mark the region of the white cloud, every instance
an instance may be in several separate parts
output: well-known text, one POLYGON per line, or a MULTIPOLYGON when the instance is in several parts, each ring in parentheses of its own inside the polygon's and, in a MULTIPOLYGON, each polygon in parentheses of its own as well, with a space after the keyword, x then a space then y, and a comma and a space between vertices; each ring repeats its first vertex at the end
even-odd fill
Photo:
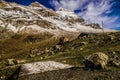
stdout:
POLYGON ((101 24, 102 20, 104 22, 104 26, 108 27, 108 25, 110 29, 111 28, 110 25, 114 23, 118 18, 117 16, 113 16, 103 15, 106 13, 107 14, 112 12, 111 9, 111 8, 113 4, 110 4, 109 1, 101 0, 102 1, 98 3, 100 4, 94 4, 94 2, 89 3, 87 6, 87 7, 86 11, 79 13, 78 15, 82 16, 83 18, 89 22, 97 23, 101 24))
POLYGON ((104 22, 104 26, 107 28, 117 27, 116 26, 115 24, 114 24, 118 18, 117 16, 109 16, 104 14, 110 14, 112 11, 111 7, 115 4, 114 3, 110 3, 111 0, 52 0, 52 4, 54 5, 56 10, 60 7, 61 7, 71 10, 77 10, 81 9, 80 10, 85 8, 85 11, 79 12, 78 15, 84 18, 86 21, 94 23, 99 23, 100 25, 102 21, 104 22))
POLYGON ((60 8, 60 7, 65 8, 71 10, 75 10, 80 8, 78 7, 81 7, 87 2, 91 0, 52 0, 51 2, 55 7, 56 10, 60 8))

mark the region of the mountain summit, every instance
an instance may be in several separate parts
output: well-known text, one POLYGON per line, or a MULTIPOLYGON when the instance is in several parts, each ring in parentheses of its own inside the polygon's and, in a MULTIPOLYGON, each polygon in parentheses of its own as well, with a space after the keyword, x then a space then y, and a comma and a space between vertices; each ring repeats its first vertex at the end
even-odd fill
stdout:
POLYGON ((78 17, 74 12, 74 11, 69 10, 62 8, 58 8, 60 9, 56 12, 59 14, 63 16, 63 17, 68 16, 75 17, 73 18, 78 18, 78 17))
POLYGON ((45 7, 38 2, 34 2, 30 4, 30 6, 35 7, 40 7, 44 8, 45 7))

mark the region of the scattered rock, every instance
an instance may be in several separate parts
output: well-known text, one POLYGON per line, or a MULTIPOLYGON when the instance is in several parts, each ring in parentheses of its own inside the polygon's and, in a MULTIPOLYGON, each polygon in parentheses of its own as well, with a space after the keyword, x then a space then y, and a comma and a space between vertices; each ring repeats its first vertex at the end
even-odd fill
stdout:
POLYGON ((81 45, 87 45, 89 43, 87 42, 81 42, 81 45))
POLYGON ((15 59, 7 59, 6 61, 6 65, 11 66, 18 64, 17 60, 15 59))
POLYGON ((115 38, 116 37, 112 35, 108 35, 110 41, 113 41, 115 38))
POLYGON ((56 45, 55 48, 57 50, 61 50, 61 45, 56 45))
POLYGON ((3 74, 0 78, 0 80, 5 80, 6 76, 4 75, 3 74))
POLYGON ((44 57, 40 57, 41 61, 43 58, 44 57))
POLYGON ((64 38, 64 42, 68 42, 70 40, 68 38, 64 38))
POLYGON ((17 63, 20 64, 26 63, 26 60, 17 60, 17 63))
POLYGON ((80 51, 83 51, 83 48, 80 48, 80 51))
POLYGON ((54 51, 51 51, 51 54, 54 55, 55 54, 54 51))
POLYGON ((39 52, 39 49, 32 49, 31 47, 30 52, 32 54, 39 52))
POLYGON ((117 56, 116 52, 109 52, 109 55, 108 53, 110 60, 109 58, 109 63, 112 67, 113 66, 119 67, 120 65, 120 59, 118 55, 117 56))
POLYGON ((61 62, 65 63, 68 61, 64 60, 61 62))
POLYGON ((32 58, 36 56, 34 54, 30 54, 30 55, 28 56, 32 58))
POLYGON ((58 46, 59 45, 63 45, 65 37, 61 37, 59 40, 58 46))
POLYGON ((71 50, 74 50, 76 48, 72 47, 71 50))
POLYGON ((120 66, 120 62, 116 61, 112 61, 112 64, 117 67, 119 67, 120 66))
POLYGON ((105 53, 99 52, 94 54, 93 54, 87 57, 87 58, 84 62, 86 68, 95 69, 105 69, 107 65, 109 59, 107 55, 105 53))
POLYGON ((45 50, 45 53, 51 52, 50 51, 47 47, 45 50))
POLYGON ((78 38, 83 37, 89 37, 89 34, 87 33, 81 33, 78 37, 78 38))

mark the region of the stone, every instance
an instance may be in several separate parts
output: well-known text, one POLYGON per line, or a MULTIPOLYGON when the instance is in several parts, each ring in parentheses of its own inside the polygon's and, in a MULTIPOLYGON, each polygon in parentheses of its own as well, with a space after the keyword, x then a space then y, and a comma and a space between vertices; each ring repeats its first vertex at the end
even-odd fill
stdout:
POLYGON ((6 63, 8 66, 12 66, 18 64, 17 60, 13 59, 8 59, 7 58, 6 63))
POLYGON ((51 54, 54 55, 55 54, 54 51, 51 51, 51 54))
POLYGON ((17 63, 20 64, 26 63, 26 60, 17 60, 17 63))
POLYGON ((36 56, 32 54, 28 55, 32 58, 36 56))
POLYGON ((0 78, 0 80, 5 80, 6 76, 4 75, 3 74, 0 78))
POLYGON ((88 37, 90 35, 87 33, 82 33, 77 37, 79 38, 84 37, 88 37))
POLYGON ((59 40, 58 46, 59 45, 63 45, 65 37, 61 37, 59 40))
POLYGON ((113 41, 115 38, 115 36, 111 35, 107 36, 110 38, 107 38, 111 41, 113 41))
POLYGON ((74 50, 76 48, 72 47, 71 50, 74 50))
POLYGON ((45 53, 49 53, 50 51, 47 47, 45 50, 45 53))
POLYGON ((91 55, 88 56, 87 59, 85 59, 84 63, 86 68, 95 69, 105 69, 108 63, 109 59, 109 58, 106 54, 101 52, 96 52, 98 53, 95 53, 91 55))
POLYGON ((120 66, 120 62, 114 61, 112 61, 112 64, 117 67, 119 67, 120 66))
POLYGON ((60 50, 61 48, 61 46, 60 45, 57 45, 56 44, 55 49, 60 50))
POLYGON ((89 43, 87 42, 81 42, 81 45, 87 45, 89 43))
POLYGON ((68 38, 64 38, 64 42, 68 42, 70 40, 68 38))
POLYGON ((80 48, 80 51, 83 51, 83 48, 80 48))
POLYGON ((44 57, 40 57, 41 61, 43 58, 44 57))
POLYGON ((110 60, 109 58, 109 63, 112 67, 113 66, 119 67, 120 65, 120 59, 118 55, 117 56, 116 52, 109 52, 109 56, 110 60))
POLYGON ((61 62, 65 63, 68 61, 64 60, 61 62))

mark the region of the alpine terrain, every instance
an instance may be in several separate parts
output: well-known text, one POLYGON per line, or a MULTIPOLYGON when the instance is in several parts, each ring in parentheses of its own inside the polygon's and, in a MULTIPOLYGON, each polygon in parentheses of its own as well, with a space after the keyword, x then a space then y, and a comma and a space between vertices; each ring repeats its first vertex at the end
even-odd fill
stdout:
POLYGON ((48 8, 37 2, 32 3, 28 6, 24 6, 16 3, 3 1, 4 0, 0 0, 0 80, 89 80, 119 80, 120 78, 120 32, 118 31, 108 29, 104 29, 103 26, 96 23, 90 23, 84 20, 82 17, 78 16, 72 11, 62 8, 61 7, 58 11, 54 11, 48 8))

